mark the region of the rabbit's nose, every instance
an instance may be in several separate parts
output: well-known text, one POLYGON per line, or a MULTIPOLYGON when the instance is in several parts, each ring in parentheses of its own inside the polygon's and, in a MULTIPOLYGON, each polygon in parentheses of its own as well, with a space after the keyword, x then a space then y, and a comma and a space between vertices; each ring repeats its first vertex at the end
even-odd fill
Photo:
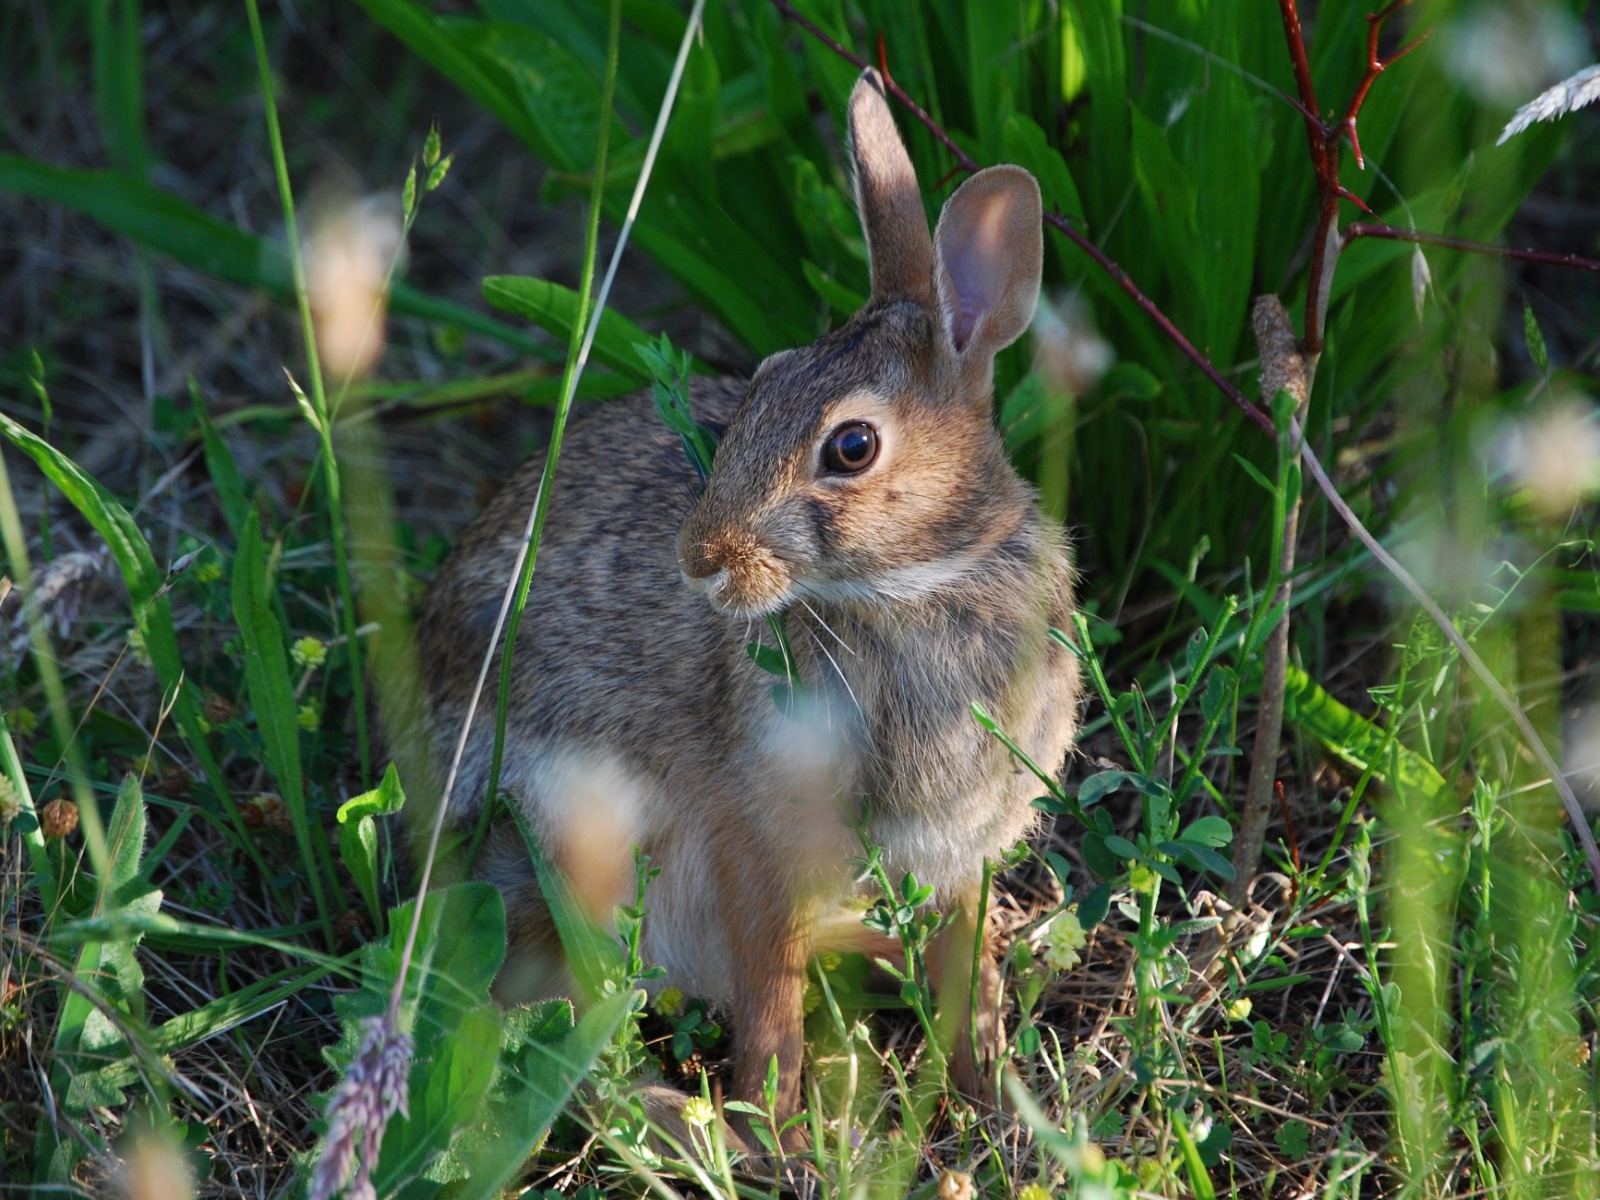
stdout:
POLYGON ((701 541, 680 547, 680 565, 685 575, 696 582, 707 579, 725 568, 728 556, 727 546, 720 541, 714 542, 701 541))

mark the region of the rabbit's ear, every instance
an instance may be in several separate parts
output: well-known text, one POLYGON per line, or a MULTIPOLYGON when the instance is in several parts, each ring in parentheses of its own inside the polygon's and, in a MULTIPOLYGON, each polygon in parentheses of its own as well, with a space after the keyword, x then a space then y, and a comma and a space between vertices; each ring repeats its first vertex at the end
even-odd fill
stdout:
POLYGON ((1018 166, 1002 165, 982 170, 963 183, 946 203, 936 230, 937 264, 935 275, 946 333, 954 350, 965 362, 990 357, 1017 339, 1032 320, 1039 292, 1043 249, 1041 191, 1032 175, 1018 166))
POLYGON ((933 247, 915 173, 885 100, 881 78, 876 70, 867 69, 856 84, 849 103, 849 127, 857 203, 868 243, 872 300, 907 299, 927 305, 932 303, 933 247))

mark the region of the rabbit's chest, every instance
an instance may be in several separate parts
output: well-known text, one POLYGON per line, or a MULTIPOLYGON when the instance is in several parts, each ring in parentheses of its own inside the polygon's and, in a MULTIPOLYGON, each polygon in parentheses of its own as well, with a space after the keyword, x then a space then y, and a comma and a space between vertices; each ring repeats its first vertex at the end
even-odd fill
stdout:
POLYGON ((822 686, 830 708, 852 710, 859 733, 855 761, 855 792, 863 797, 871 815, 870 836, 883 849, 891 874, 909 871, 943 891, 963 887, 980 871, 984 857, 994 858, 1027 833, 1036 818, 1030 802, 1041 789, 1037 781, 973 716, 974 703, 994 715, 1035 761, 1054 769, 1065 756, 1074 723, 1076 683, 1071 663, 1051 653, 1042 624, 1037 630, 993 627, 960 631, 943 649, 929 649, 926 642, 897 645, 885 638, 859 637, 872 656, 861 652, 822 686))

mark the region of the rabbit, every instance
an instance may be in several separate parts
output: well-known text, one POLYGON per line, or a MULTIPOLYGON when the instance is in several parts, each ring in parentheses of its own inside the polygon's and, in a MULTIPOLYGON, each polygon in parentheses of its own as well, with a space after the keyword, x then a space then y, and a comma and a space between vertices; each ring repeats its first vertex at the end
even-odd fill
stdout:
MULTIPOLYGON (((928 956, 944 1025, 953 1036, 956 1083, 975 1096, 1000 1043, 998 973, 985 929, 974 965, 984 866, 1031 830, 1038 784, 971 716, 979 702, 1039 765, 1061 767, 1075 732, 1081 687, 1075 657, 1047 635, 1072 614, 1074 578, 1063 535, 1009 461, 991 415, 994 355, 1027 330, 1038 298, 1042 256, 1041 199, 1035 178, 1015 165, 986 168, 953 192, 931 238, 914 172, 874 70, 856 83, 847 110, 855 192, 869 252, 871 299, 849 321, 811 345, 768 357, 749 380, 694 378, 690 398, 695 419, 721 436, 704 488, 644 394, 612 402, 574 423, 561 456, 526 616, 515 650, 501 789, 594 913, 633 899, 635 842, 660 872, 647 891, 642 954, 667 970, 664 982, 727 1007, 734 1037, 732 1095, 757 1102, 776 1055, 780 1122, 799 1109, 805 970, 822 950, 892 951, 859 921, 860 824, 897 884, 905 871, 935 888, 934 906, 955 916, 928 956), (804 702, 801 714, 779 710, 771 676, 746 651, 775 613, 784 624, 804 702)), ((417 633, 437 754, 449 761, 543 467, 525 465, 466 530, 421 607, 417 633)), ((504 894, 510 951, 496 993, 508 1002, 562 989, 561 948, 519 832, 502 816, 482 846, 474 872, 504 894)), ((450 819, 470 828, 484 802, 494 720, 481 715, 466 746, 450 819)))

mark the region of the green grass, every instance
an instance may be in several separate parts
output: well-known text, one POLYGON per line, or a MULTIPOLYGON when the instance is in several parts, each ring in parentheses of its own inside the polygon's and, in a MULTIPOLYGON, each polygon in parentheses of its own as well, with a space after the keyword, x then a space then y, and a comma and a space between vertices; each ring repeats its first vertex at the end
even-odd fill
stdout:
MULTIPOLYGON (((6 864, 0 892, 0 1177, 76 1194, 108 1192, 122 1162, 183 1161, 204 1195, 290 1188, 307 1178, 330 1094, 391 1002, 413 1047, 408 1102, 370 1166, 380 1195, 776 1194, 778 1184, 740 1171, 713 1121, 669 1145, 650 1132, 639 1081, 719 1094, 731 1035, 695 997, 643 994, 650 865, 612 937, 592 927, 552 871, 542 877, 585 1001, 503 1010, 489 992, 505 949, 505 912, 493 888, 449 879, 418 907, 399 827, 429 825, 438 781, 397 739, 420 703, 408 615, 479 481, 463 477, 444 512, 409 495, 470 458, 497 395, 556 410, 551 465, 572 400, 680 385, 663 326, 695 372, 752 362, 840 322, 866 290, 865 256, 834 131, 856 69, 759 0, 710 2, 652 171, 645 150, 686 24, 679 6, 654 0, 296 5, 334 55, 313 69, 286 10, 203 3, 171 16, 132 0, 73 0, 0 14, 0 48, 17 114, 0 127, 6 238, 63 224, 83 262, 127 262, 103 294, 51 283, 40 258, 7 260, 39 310, 0 326, 0 532, 18 592, 71 599, 0 610, 18 653, 0 663, 6 864), (371 150, 416 258, 387 264, 388 353, 372 379, 324 379, 294 216, 313 189, 313 146, 371 150), (497 162, 538 161, 551 279, 452 254, 499 215, 485 145, 497 162), (590 370, 575 378, 599 257, 645 178, 632 241, 654 273, 625 275, 595 325, 590 370), (176 187, 197 122, 243 147, 245 184, 176 187), (30 88, 95 133, 99 157, 48 150, 49 110, 30 88), (121 427, 147 457, 131 472, 94 437, 121 427), (105 366, 89 330, 99 323, 140 349, 105 366), (107 547, 100 585, 73 551, 107 547), (128 399, 113 419, 85 377, 128 399), (78 831, 51 836, 70 803, 78 831)), ((997 364, 997 407, 1015 457, 1076 535, 1084 616, 1059 637, 1082 661, 1093 699, 1066 779, 1037 763, 1044 830, 994 869, 1006 943, 1009 1051, 1001 1111, 977 1111, 947 1089, 926 980, 917 968, 885 989, 864 960, 826 958, 811 968, 803 1167, 825 1195, 1280 1195, 1589 1195, 1600 1189, 1595 1049, 1600 903, 1555 793, 1502 704, 1308 489, 1292 602, 1282 806, 1269 826, 1267 871, 1238 908, 1225 902, 1259 699, 1281 516, 1301 488, 1298 472, 1070 241, 1047 232, 1046 294, 1077 351, 1103 338, 1116 362, 1104 375, 1063 373, 1019 345, 997 364)), ((856 54, 877 59, 978 162, 1018 161, 1231 381, 1256 392, 1249 299, 1277 292, 1300 321, 1315 196, 1282 28, 1271 5, 961 0, 809 0, 794 7, 856 54)), ((1519 478, 1507 447, 1532 444, 1563 398, 1591 394, 1593 281, 1430 248, 1420 305, 1411 246, 1363 239, 1339 261, 1306 431, 1347 501, 1421 580, 1560 761, 1584 743, 1596 613, 1593 478, 1551 493, 1552 458, 1519 478)), ((1591 205, 1595 144, 1583 113, 1493 146, 1509 107, 1479 94, 1451 54, 1478 10, 1418 0, 1400 22, 1439 33, 1379 78, 1359 118, 1366 172, 1345 157, 1344 183, 1395 225, 1487 241, 1525 237, 1524 200, 1591 205)), ((1307 33, 1318 95, 1341 104, 1362 71, 1366 7, 1323 0, 1307 33)), ((881 869, 863 919, 905 937, 913 965, 938 921, 881 869)), ((950 153, 898 111, 932 215, 946 196, 950 153)), ((1574 216, 1550 250, 1582 250, 1592 230, 1574 216)), ((773 1146, 771 1101, 744 1114, 773 1146)), ((1554 440, 1582 450, 1589 409, 1554 440)))

